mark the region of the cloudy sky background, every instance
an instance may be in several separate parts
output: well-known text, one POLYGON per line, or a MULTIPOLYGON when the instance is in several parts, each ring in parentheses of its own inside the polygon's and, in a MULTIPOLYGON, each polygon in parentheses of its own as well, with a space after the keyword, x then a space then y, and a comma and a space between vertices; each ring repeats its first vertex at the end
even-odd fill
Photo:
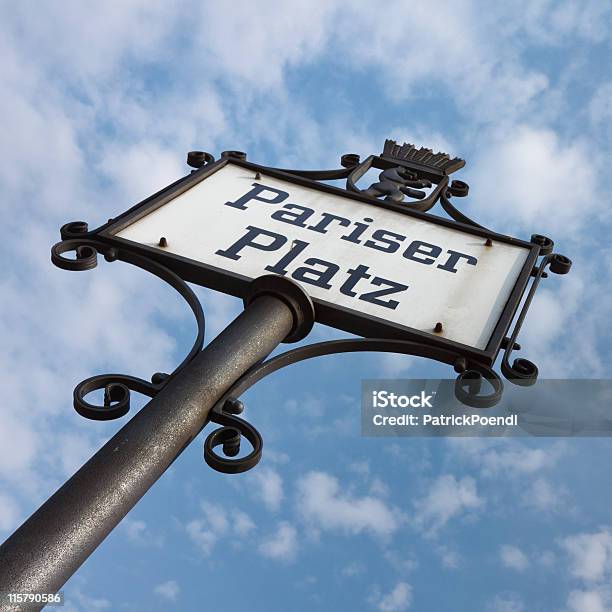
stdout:
MULTIPOLYGON (((147 378, 155 371, 170 371, 189 347, 195 329, 187 307, 159 281, 117 262, 80 275, 53 268, 48 255, 63 223, 81 218, 94 227, 187 172, 186 151, 247 150, 250 160, 282 167, 334 168, 341 153, 376 154, 386 137, 441 149, 469 161, 461 175, 472 187, 463 209, 486 226, 527 239, 534 232, 550 235, 575 264, 569 276, 545 280, 520 341, 544 377, 610 377, 611 196, 607 183, 612 145, 611 13, 608 3, 535 0, 496 5, 467 2, 235 2, 231 3, 130 1, 2 2, 0 33, 0 179, 3 228, 1 277, 0 538, 8 535, 124 422, 86 422, 71 409, 71 390, 78 381, 98 372, 119 371, 147 378)), ((612 609, 612 527, 608 440, 458 440, 364 439, 359 436, 359 395, 361 378, 408 375, 444 376, 448 369, 403 357, 351 355, 298 365, 267 380, 245 396, 249 417, 267 441, 263 461, 252 473, 231 477, 215 474, 202 462, 201 438, 193 444, 66 586, 67 610, 119 609, 148 610, 222 608, 226 610, 450 610, 599 612, 612 609)), ((207 314, 209 340, 240 311, 239 301, 199 289, 207 314)), ((314 340, 339 334, 317 327, 314 340)))

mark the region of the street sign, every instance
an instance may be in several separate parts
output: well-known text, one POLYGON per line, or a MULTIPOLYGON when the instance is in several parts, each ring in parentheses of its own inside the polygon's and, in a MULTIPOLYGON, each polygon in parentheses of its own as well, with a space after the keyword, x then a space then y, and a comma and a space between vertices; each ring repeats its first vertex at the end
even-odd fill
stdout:
POLYGON ((523 293, 539 249, 533 244, 408 209, 400 204, 378 201, 334 187, 234 159, 224 159, 198 171, 129 211, 101 232, 108 238, 139 247, 190 281, 240 296, 250 280, 269 273, 287 276, 300 283, 315 301, 318 321, 365 337, 423 338, 451 347, 458 344, 488 361, 493 360, 523 293))
POLYGON ((525 316, 540 282, 548 273, 567 274, 572 260, 554 251, 551 238, 534 233, 529 243, 488 231, 456 208, 450 200, 468 195, 468 184, 448 177, 466 163, 445 153, 387 139, 380 156, 341 155, 339 169, 312 171, 274 169, 247 162, 243 151, 224 151, 217 163, 209 152, 191 150, 186 157, 193 172, 93 231, 85 221, 73 221, 60 227, 61 241, 51 247, 51 261, 61 269, 79 271, 94 269, 101 254, 107 262, 122 261, 152 273, 175 289, 192 309, 198 330, 191 350, 171 373, 156 372, 148 380, 124 374, 100 374, 81 381, 73 391, 74 408, 83 416, 97 420, 119 419, 129 411, 131 390, 153 398, 0 547, 0 591, 48 590, 55 593, 196 436, 209 421, 219 426, 204 439, 204 459, 213 470, 234 474, 252 469, 260 460, 263 442, 260 433, 243 418, 242 394, 270 374, 307 359, 349 352, 380 351, 425 357, 452 366, 457 375, 452 388, 459 402, 482 410, 496 405, 502 397, 503 381, 492 365, 502 348, 501 373, 516 385, 532 386, 538 378, 538 366, 521 356, 510 363, 525 316), (245 310, 205 348, 203 309, 188 281, 244 298, 245 310), (304 344, 270 358, 280 342, 295 343, 307 336, 315 321, 364 336, 304 344), (356 184, 372 169, 379 169, 378 181, 364 190, 356 184), (452 221, 428 213, 438 201, 452 221), (88 397, 103 389, 103 404, 92 403, 88 397), (324 182, 346 179, 346 190, 324 182), (241 452, 241 439, 249 442, 252 451, 241 452), (508 330, 520 305, 514 328, 508 330))

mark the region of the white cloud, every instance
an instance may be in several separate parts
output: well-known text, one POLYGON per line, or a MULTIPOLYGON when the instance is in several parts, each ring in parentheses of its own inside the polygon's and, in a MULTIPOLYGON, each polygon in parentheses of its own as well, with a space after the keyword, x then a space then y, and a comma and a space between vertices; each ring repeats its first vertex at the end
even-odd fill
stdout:
POLYGON ((446 474, 438 477, 432 482, 426 495, 414 502, 415 508, 415 519, 418 525, 424 528, 426 534, 433 535, 447 524, 450 519, 462 514, 467 514, 478 509, 484 505, 484 500, 478 495, 475 480, 471 477, 466 476, 458 480, 452 475, 446 474))
POLYGON ((266 460, 277 465, 284 465, 288 463, 290 459, 289 455, 286 453, 273 450, 274 449, 266 448, 266 460))
POLYGON ((381 377, 392 378, 405 374, 417 363, 417 359, 413 356, 393 353, 382 353, 377 360, 377 372, 381 377))
POLYGON ((202 501, 200 507, 204 515, 207 522, 216 533, 223 533, 227 531, 229 523, 225 509, 221 505, 206 501, 202 501))
MULTIPOLYGON (((311 575, 307 575, 302 578, 294 582, 295 586, 301 589, 311 589, 317 584, 318 580, 317 576, 311 575)), ((320 596, 312 594, 316 599, 320 601, 320 596)))
POLYGON ((96 452, 98 445, 88 436, 80 432, 76 433, 69 432, 60 434, 57 437, 60 454, 59 458, 61 462, 62 473, 67 477, 71 476, 74 473, 96 452))
POLYGON ((323 416, 325 409, 325 405, 321 398, 309 395, 299 400, 292 398, 286 400, 285 407, 290 414, 302 417, 316 418, 323 416))
POLYGON ((206 4, 202 11, 199 32, 199 42, 203 53, 210 54, 209 65, 221 75, 229 76, 256 88, 277 87, 283 83, 283 72, 287 68, 310 61, 323 49, 337 2, 318 1, 306 4, 295 1, 280 4, 271 0, 267 0, 254 4, 245 0, 239 0, 234 6, 234 10, 228 12, 221 4, 206 4))
POLYGON ((190 539, 197 545, 205 556, 211 555, 214 548, 218 541, 233 534, 244 538, 256 528, 255 524, 247 513, 237 509, 227 509, 219 504, 203 501, 200 505, 202 516, 188 522, 185 526, 185 530, 190 539))
POLYGON ((251 486, 254 495, 263 502, 263 503, 270 511, 277 511, 280 507, 284 496, 282 476, 275 470, 268 467, 262 467, 253 471, 249 476, 253 482, 251 486))
POLYGON ((15 527, 20 515, 19 507, 13 498, 5 495, 0 494, 0 531, 6 531, 15 527))
POLYGON ((297 553, 298 546, 297 535, 297 531, 294 526, 284 520, 283 522, 279 523, 275 531, 262 540, 259 546, 260 553, 265 557, 277 560, 286 561, 290 561, 294 559, 297 553))
POLYGON ((376 602, 375 604, 378 610, 382 612, 401 612, 409 609, 413 600, 412 587, 408 583, 400 581, 395 586, 390 592, 381 596, 375 598, 376 602))
POLYGON ((160 40, 173 22, 172 18, 173 12, 164 2, 156 1, 133 0, 129 2, 114 0, 105 4, 88 7, 74 0, 60 4, 41 2, 34 13, 24 5, 15 6, 16 10, 6 15, 11 21, 13 31, 25 30, 32 41, 37 41, 47 54, 37 57, 37 64, 52 70, 55 77, 72 78, 76 81, 86 78, 98 79, 109 76, 111 70, 117 68, 119 61, 126 56, 136 60, 163 56, 160 40), (52 33, 47 27, 51 21, 58 27, 52 33), (88 48, 89 52, 75 54, 75 49, 88 48))
POLYGON ((500 559, 504 567, 521 572, 525 571, 530 565, 529 559, 521 549, 513 545, 502 545, 499 553, 500 559))
POLYGON ((367 484, 369 492, 372 496, 381 498, 389 496, 390 490, 388 485, 380 478, 372 473, 369 460, 359 460, 351 463, 347 466, 350 471, 360 477, 361 482, 365 485, 367 484))
POLYGON ((142 520, 132 519, 126 517, 121 524, 123 528, 126 532, 129 540, 134 541, 141 541, 147 527, 146 522, 142 520))
POLYGON ((488 478, 496 478, 500 477, 518 479, 523 483, 526 476, 538 475, 545 471, 551 471, 567 453, 567 445, 563 442, 538 441, 538 446, 529 446, 513 439, 448 438, 447 443, 454 457, 459 457, 480 470, 482 476, 488 478))
POLYGON ((369 487, 369 492, 372 496, 383 497, 388 497, 390 492, 389 486, 381 479, 377 477, 371 479, 369 487))
POLYGON ((560 541, 560 545, 569 556, 571 574, 575 577, 590 582, 597 582, 607 578, 612 579, 612 534, 607 528, 594 533, 582 533, 564 538, 560 541))
POLYGON ((247 534, 256 529, 256 526, 252 519, 244 511, 234 510, 232 514, 232 522, 234 531, 239 535, 243 536, 247 534))
POLYGON ((536 559, 537 563, 541 566, 548 569, 553 568, 556 563, 557 559, 555 553, 548 550, 544 550, 538 555, 536 559))
POLYGON ((145 547, 152 546, 160 548, 164 545, 164 539, 163 535, 152 533, 145 521, 138 519, 132 519, 128 517, 124 518, 120 524, 120 528, 124 530, 129 541, 134 544, 145 547))
POLYGON ((568 497, 564 487, 560 485, 555 485, 545 478, 539 478, 529 485, 522 497, 522 501, 524 505, 544 513, 557 512, 567 512, 572 510, 572 506, 567 497, 568 497))
POLYGON ((299 480, 297 487, 297 509, 303 519, 316 528, 327 530, 336 530, 347 533, 354 533, 369 532, 378 536, 389 536, 397 530, 403 518, 398 510, 390 507, 382 501, 371 496, 360 497, 342 492, 339 482, 336 478, 326 473, 313 471, 307 474, 299 480))
POLYGON ((554 476, 561 463, 571 453, 571 448, 563 441, 538 439, 537 443, 524 443, 514 439, 467 439, 456 438, 446 441, 450 451, 448 460, 451 464, 458 459, 480 471, 480 475, 488 484, 501 478, 508 488, 524 507, 538 511, 538 515, 556 513, 571 513, 576 508, 565 486, 554 476))
POLYGON ((414 557, 406 556, 406 551, 400 549, 399 551, 387 548, 383 553, 383 557, 396 572, 400 575, 404 575, 415 570, 417 568, 418 564, 414 557))
POLYGON ((532 233, 549 233, 556 238, 575 236, 575 232, 598 213, 604 202, 591 196, 597 183, 596 165, 599 161, 596 152, 591 151, 586 141, 574 138, 569 142, 564 142, 554 130, 526 125, 518 125, 509 130, 501 130, 489 141, 482 141, 479 148, 481 152, 473 162, 470 177, 475 214, 480 223, 496 228, 503 227, 510 231, 528 232, 527 237, 532 233))
POLYGON ((191 539, 200 549, 205 556, 209 556, 212 552, 213 549, 220 535, 211 529, 207 528, 206 523, 200 520, 194 519, 186 524, 185 528, 188 535, 191 539))
POLYGON ((608 127, 611 119, 612 119, 612 82, 600 84, 596 90, 589 104, 589 110, 590 118, 594 125, 598 127, 608 127))
POLYGON ((493 600, 487 605, 487 610, 490 612, 523 612, 525 608, 524 604, 520 597, 513 593, 508 594, 503 594, 495 596, 493 600))
POLYGON ((8 479, 12 479, 12 475, 19 475, 24 473, 35 459, 41 444, 40 435, 23 420, 19 419, 17 414, 13 414, 12 411, 4 410, 2 427, 0 427, 0 474, 8 479))
POLYGON ((435 552, 439 557, 441 561, 443 567, 447 569, 456 569, 460 567, 461 561, 461 556, 457 551, 452 549, 445 545, 441 545, 434 548, 435 552))
POLYGON ((352 472, 364 478, 368 478, 371 474, 371 470, 370 461, 366 460, 357 460, 348 464, 348 469, 352 472))
POLYGON ((533 42, 557 47, 566 44, 575 38, 589 41, 598 42, 604 39, 608 30, 610 15, 610 7, 605 3, 601 3, 596 0, 587 0, 578 5, 570 0, 561 1, 547 0, 524 0, 511 6, 498 5, 498 9, 504 15, 507 25, 514 29, 527 33, 533 42))
POLYGON ((560 285, 554 288, 546 287, 539 289, 535 299, 530 308, 529 315, 523 330, 524 335, 528 340, 530 345, 541 347, 549 346, 553 342, 559 338, 563 329, 567 327, 576 309, 580 308, 584 293, 584 284, 579 276, 567 276, 560 285))
POLYGON ((173 149, 162 147, 157 141, 139 140, 129 145, 122 143, 116 143, 108 146, 100 152, 100 158, 97 164, 97 168, 109 181, 113 185, 113 189, 124 202, 138 202, 185 175, 184 159, 173 149))
POLYGON ((342 576, 351 577, 357 576, 363 574, 366 570, 363 564, 354 562, 342 568, 341 572, 342 576))
POLYGON ((591 589, 589 590, 574 590, 569 593, 567 601, 568 612, 610 612, 612 603, 612 598, 608 589, 591 589))
POLYGON ((176 580, 169 580, 159 584, 154 587, 154 593, 171 602, 176 602, 180 593, 180 586, 176 580))
POLYGON ((439 20, 432 19, 429 7, 423 4, 406 5, 400 2, 393 2, 389 7, 395 18, 389 21, 386 12, 372 12, 366 4, 361 6, 338 35, 343 44, 352 44, 349 59, 354 65, 371 67, 381 72, 380 82, 388 96, 397 100, 416 98, 425 87, 428 92, 437 87, 452 94, 452 100, 476 122, 515 116, 526 111, 536 96, 544 91, 548 83, 545 75, 521 63, 514 48, 513 34, 503 29, 503 18, 495 8, 484 16, 477 3, 465 1, 461 2, 445 2, 437 7, 446 18, 439 20), (410 36, 405 35, 407 22, 411 23, 410 36))
POLYGON ((69 598, 73 598, 86 610, 103 610, 111 608, 111 602, 109 599, 100 597, 94 597, 84 593, 80 588, 76 588, 69 593, 69 598))

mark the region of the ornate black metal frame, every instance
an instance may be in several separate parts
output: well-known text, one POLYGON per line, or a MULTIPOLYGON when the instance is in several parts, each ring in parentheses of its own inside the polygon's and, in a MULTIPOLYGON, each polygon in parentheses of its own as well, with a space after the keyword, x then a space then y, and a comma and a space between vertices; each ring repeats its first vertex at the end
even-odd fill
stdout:
MULTIPOLYGON (((236 295, 241 295, 244 278, 208 269, 213 281, 202 282, 200 267, 177 256, 172 257, 173 270, 164 264, 170 255, 116 238, 111 232, 167 201, 222 165, 229 162, 312 186, 324 181, 346 179, 346 190, 361 200, 408 214, 422 216, 438 202, 453 221, 427 215, 436 222, 471 231, 489 241, 494 239, 529 246, 528 262, 516 285, 494 334, 494 342, 483 352, 428 334, 415 332, 408 337, 392 338, 371 337, 322 342, 299 347, 259 363, 238 380, 212 410, 210 420, 222 426, 207 437, 204 446, 205 461, 214 469, 228 473, 242 472, 255 466, 261 457, 262 438, 255 428, 238 416, 243 410, 242 402, 237 398, 259 380, 283 367, 318 356, 348 352, 371 351, 390 352, 424 357, 451 365, 458 374, 455 385, 455 396, 465 404, 478 408, 492 407, 502 398, 503 382, 492 366, 500 350, 504 351, 501 366, 502 374, 514 384, 533 385, 539 375, 536 365, 521 357, 510 363, 511 354, 520 348, 516 341, 525 317, 541 279, 547 277, 546 268, 557 274, 566 274, 572 265, 569 258, 553 253, 553 241, 543 235, 532 235, 530 244, 491 232, 463 214, 451 204, 451 197, 465 197, 469 190, 467 183, 449 179, 450 174, 464 165, 463 160, 405 144, 401 146, 388 139, 381 156, 371 155, 362 162, 357 154, 342 155, 340 169, 322 171, 275 169, 246 162, 246 154, 236 151, 225 151, 217 163, 209 153, 194 151, 188 154, 188 164, 197 170, 91 232, 85 222, 70 222, 61 228, 61 241, 52 247, 51 258, 54 265, 67 270, 88 270, 96 267, 99 253, 109 262, 120 260, 148 271, 170 284, 188 303, 196 319, 198 331, 193 346, 185 358, 171 374, 155 373, 150 381, 120 374, 103 374, 83 380, 74 390, 74 408, 84 417, 99 420, 116 419, 126 414, 130 406, 130 390, 153 398, 203 347, 205 320, 202 306, 186 281, 212 286, 236 295), (363 190, 356 185, 370 167, 381 170, 378 182, 363 190), (104 388, 104 403, 100 406, 88 402, 85 395, 104 388), (238 458, 241 435, 251 443, 252 451, 246 456, 238 458), (522 300, 523 304, 511 334, 506 336, 522 300), (488 382, 490 392, 481 394, 483 380, 488 382), (216 453, 215 448, 221 444, 225 457, 216 453), (530 277, 533 283, 524 297, 530 277), (74 252, 75 258, 65 257, 67 252, 74 252), (413 200, 404 203, 406 195, 413 200)), ((364 337, 382 328, 378 324, 364 327, 364 337)), ((342 194, 342 190, 321 183, 319 188, 342 194)))

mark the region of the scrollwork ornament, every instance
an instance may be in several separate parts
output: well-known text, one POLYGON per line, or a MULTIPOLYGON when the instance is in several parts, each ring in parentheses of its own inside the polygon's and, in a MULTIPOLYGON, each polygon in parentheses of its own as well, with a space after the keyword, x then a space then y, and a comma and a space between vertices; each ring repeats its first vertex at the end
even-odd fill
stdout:
POLYGON ((98 254, 102 254, 108 262, 120 260, 146 270, 168 283, 186 300, 196 319, 198 330, 193 346, 188 354, 171 375, 155 372, 150 382, 137 377, 120 374, 104 374, 91 377, 77 384, 73 393, 73 406, 80 415, 93 420, 110 420, 122 417, 129 411, 131 390, 152 398, 163 388, 166 382, 194 358, 203 346, 205 320, 201 304, 189 286, 176 274, 164 266, 148 258, 128 250, 121 250, 93 238, 96 232, 88 232, 86 222, 71 222, 61 228, 62 241, 54 245, 51 250, 51 259, 56 266, 65 270, 80 271, 96 268, 98 254), (85 399, 88 394, 101 389, 105 391, 102 405, 97 405, 85 399), (70 252, 75 253, 75 258, 65 257, 70 252))
POLYGON ((541 259, 539 264, 534 270, 532 274, 534 278, 510 337, 506 339, 504 352, 501 363, 501 371, 506 378, 513 383, 522 386, 531 386, 537 381, 539 370, 534 363, 524 358, 517 358, 510 364, 512 353, 521 347, 516 342, 523 323, 536 291, 542 278, 546 278, 546 267, 556 274, 566 274, 570 271, 572 263, 570 259, 562 255, 553 253, 552 249, 554 245, 553 241, 547 237, 535 234, 530 240, 536 244, 540 244, 545 254, 541 259))

